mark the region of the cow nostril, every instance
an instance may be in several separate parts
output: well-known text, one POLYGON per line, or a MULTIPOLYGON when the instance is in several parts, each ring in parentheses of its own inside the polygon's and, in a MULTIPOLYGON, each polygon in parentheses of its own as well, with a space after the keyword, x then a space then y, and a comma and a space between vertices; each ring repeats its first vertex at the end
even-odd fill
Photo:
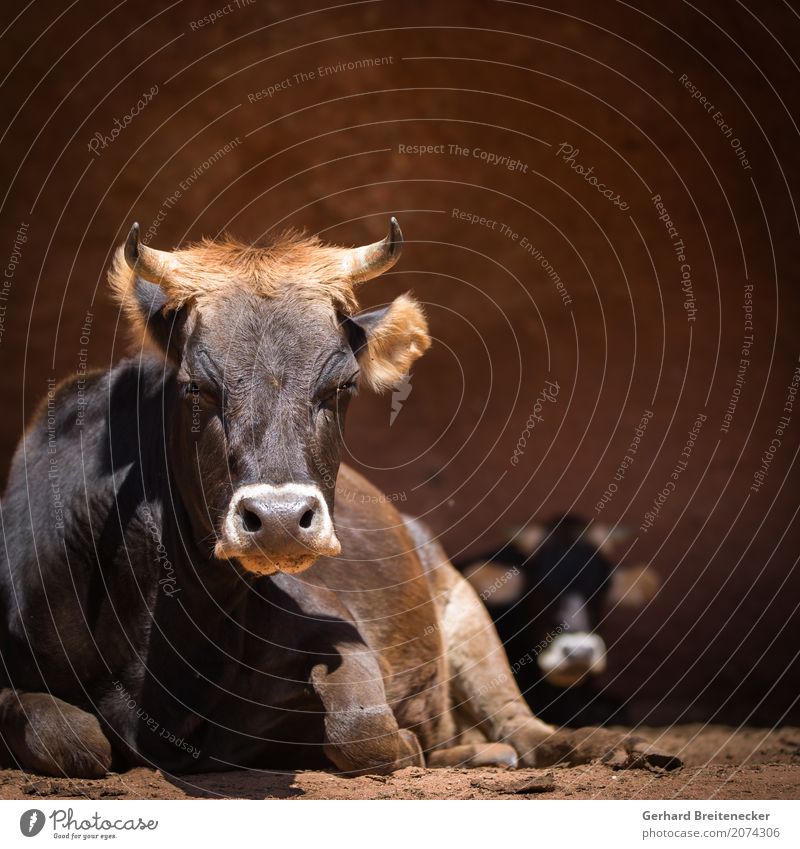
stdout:
POLYGON ((304 512, 299 521, 300 528, 307 529, 310 527, 313 520, 314 514, 314 510, 309 509, 304 512))
POLYGON ((241 516, 243 525, 246 531, 250 533, 254 533, 261 529, 262 525, 261 519, 259 517, 256 513, 244 507, 241 511, 241 516))

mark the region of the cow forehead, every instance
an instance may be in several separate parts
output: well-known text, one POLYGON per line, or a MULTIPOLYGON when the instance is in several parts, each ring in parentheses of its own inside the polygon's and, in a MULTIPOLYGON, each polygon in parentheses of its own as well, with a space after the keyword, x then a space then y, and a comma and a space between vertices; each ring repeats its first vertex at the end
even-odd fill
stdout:
POLYGON ((540 556, 535 559, 535 582, 541 593, 545 593, 554 599, 568 593, 578 594, 587 599, 596 598, 598 593, 602 592, 611 573, 610 565, 590 547, 578 544, 569 551, 552 552, 550 556, 540 556))
POLYGON ((347 350, 334 305, 312 301, 300 303, 295 299, 260 296, 246 292, 239 295, 231 295, 197 306, 198 317, 191 334, 187 355, 191 363, 199 358, 225 372, 243 372, 266 369, 279 377, 286 368, 308 370, 310 379, 334 353, 347 350))
POLYGON ((232 344, 239 340, 257 338, 262 344, 291 343, 310 343, 339 338, 337 313, 332 303, 313 299, 305 300, 287 296, 262 296, 246 291, 225 296, 198 305, 199 321, 198 333, 205 338, 218 340, 232 344))

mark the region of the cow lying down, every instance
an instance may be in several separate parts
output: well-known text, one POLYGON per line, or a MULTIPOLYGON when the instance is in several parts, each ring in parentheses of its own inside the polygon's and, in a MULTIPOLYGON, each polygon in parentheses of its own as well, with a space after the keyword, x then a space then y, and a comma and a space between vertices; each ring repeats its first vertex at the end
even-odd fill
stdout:
POLYGON ((16 452, 2 504, 3 545, 0 549, 0 762, 47 774, 90 777, 140 764, 178 773, 238 768, 330 768, 351 774, 390 771, 405 765, 539 765, 604 757, 617 765, 677 766, 678 760, 648 751, 642 742, 591 730, 560 732, 536 719, 521 697, 486 609, 423 526, 399 513, 340 459, 345 412, 358 387, 381 390, 395 383, 430 345, 422 308, 406 294, 380 309, 357 312, 356 289, 395 264, 401 248, 401 231, 393 218, 387 238, 365 248, 345 249, 289 234, 268 248, 210 240, 171 253, 140 245, 136 224, 112 265, 110 283, 141 344, 134 356, 103 373, 61 383, 43 405, 16 452))
POLYGON ((558 515, 547 523, 531 522, 516 530, 506 544, 466 563, 463 572, 488 608, 512 666, 518 686, 531 707, 544 720, 565 726, 624 724, 624 704, 597 684, 606 669, 607 647, 599 632, 607 615, 615 609, 640 613, 659 588, 658 572, 646 565, 613 565, 614 552, 623 541, 630 543, 630 532, 621 526, 609 526, 574 514, 558 515))

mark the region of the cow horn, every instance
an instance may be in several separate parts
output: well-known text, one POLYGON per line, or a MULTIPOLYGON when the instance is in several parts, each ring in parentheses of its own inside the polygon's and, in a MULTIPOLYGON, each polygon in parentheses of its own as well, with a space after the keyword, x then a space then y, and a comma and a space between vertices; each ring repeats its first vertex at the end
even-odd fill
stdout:
POLYGON ((389 224, 389 232, 383 240, 363 247, 347 250, 343 262, 344 276, 349 279, 353 285, 358 285, 378 276, 391 268, 398 260, 402 249, 403 239, 402 233, 397 219, 392 215, 389 224))
POLYGON ((127 238, 124 249, 124 255, 128 266, 146 280, 159 285, 173 276, 176 268, 176 261, 171 253, 152 249, 140 243, 139 238, 139 222, 134 222, 127 238))

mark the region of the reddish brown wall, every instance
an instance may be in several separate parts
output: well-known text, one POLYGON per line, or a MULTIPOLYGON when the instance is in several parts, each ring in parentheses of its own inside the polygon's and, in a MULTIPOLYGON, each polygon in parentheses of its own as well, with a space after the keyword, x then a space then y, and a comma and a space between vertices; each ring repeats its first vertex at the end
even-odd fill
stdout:
POLYGON ((191 22, 224 6, 219 3, 127 3, 115 11, 106 3, 34 4, 2 37, 5 175, 0 250, 4 268, 21 222, 30 225, 7 299, 2 340, 0 447, 5 465, 48 376, 74 372, 83 347, 96 367, 120 355, 116 314, 103 288, 108 257, 135 217, 147 229, 190 174, 231 140, 240 140, 174 201, 150 243, 163 248, 226 228, 249 240, 285 224, 301 225, 345 244, 379 237, 391 212, 398 214, 409 242, 397 272, 368 288, 363 302, 375 304, 411 287, 427 304, 436 346, 414 371, 410 396, 390 430, 390 398, 362 398, 352 413, 348 439, 354 461, 408 510, 425 516, 455 556, 499 541, 509 523, 570 508, 592 516, 646 409, 653 411, 640 451, 601 517, 638 526, 678 460, 698 412, 707 416, 687 467, 651 529, 640 533, 628 559, 654 561, 665 587, 644 617, 614 612, 604 630, 614 646, 609 679, 617 692, 635 692, 635 713, 657 719, 706 717, 777 722, 798 696, 797 464, 799 404, 758 493, 749 489, 782 414, 786 390, 798 362, 797 65, 800 22, 787 7, 702 3, 700 9, 646 1, 638 12, 616 3, 566 2, 554 13, 506 3, 370 2, 314 13, 312 4, 255 0, 198 29, 191 22), (739 368, 745 280, 753 284, 753 345, 742 391, 729 432, 719 430, 739 368), (659 193, 685 244, 697 312, 689 323, 670 238, 650 199, 659 193), (459 145, 521 160, 523 172, 491 166, 471 155, 403 155, 399 144, 459 145), (556 155, 564 141, 581 151, 577 157, 630 206, 616 208, 556 155), (558 400, 544 409, 517 467, 509 461, 546 379, 559 382, 558 400), (159 92, 97 156, 86 147, 95 133, 108 134, 154 84, 159 92), (297 82, 292 75, 367 57, 391 57, 391 63, 297 82), (540 250, 564 283, 572 303, 566 306, 546 272, 519 244, 524 237, 540 250), (453 208, 507 223, 520 238, 452 218, 453 208), (746 150, 746 169, 713 117, 717 110, 746 150), (715 104, 709 113, 679 80, 683 73, 715 104), (247 96, 289 77, 292 85, 253 103, 247 96), (88 346, 80 341, 87 309, 94 315, 88 346))

